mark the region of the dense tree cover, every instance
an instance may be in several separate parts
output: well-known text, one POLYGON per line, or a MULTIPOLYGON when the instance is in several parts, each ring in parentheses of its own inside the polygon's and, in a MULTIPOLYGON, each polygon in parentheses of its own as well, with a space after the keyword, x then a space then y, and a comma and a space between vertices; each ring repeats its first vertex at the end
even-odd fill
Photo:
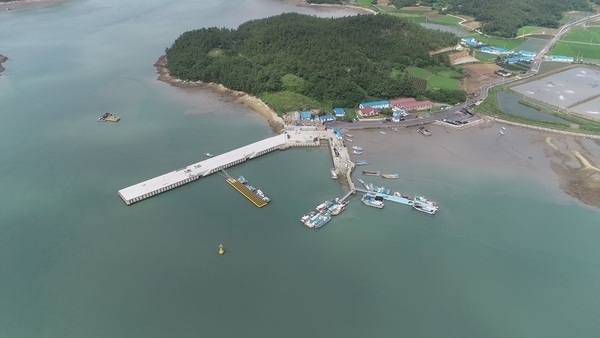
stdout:
POLYGON ((258 95, 267 92, 289 90, 335 106, 351 107, 367 99, 382 99, 401 96, 429 95, 417 92, 404 75, 396 75, 408 66, 426 67, 444 64, 442 57, 430 57, 428 51, 456 44, 458 39, 454 35, 426 29, 416 24, 389 15, 361 15, 330 19, 326 19, 293 13, 287 13, 278 16, 246 22, 234 30, 222 28, 206 28, 183 33, 166 51, 169 71, 175 77, 194 81, 198 80, 221 83, 230 88, 258 95))
POLYGON ((452 0, 448 11, 474 16, 479 21, 483 22, 482 32, 493 35, 507 37, 513 37, 519 28, 526 25, 530 25, 556 28, 560 26, 559 21, 562 17, 564 12, 572 10, 592 10, 588 0, 504 0, 500 1, 496 0, 452 0))

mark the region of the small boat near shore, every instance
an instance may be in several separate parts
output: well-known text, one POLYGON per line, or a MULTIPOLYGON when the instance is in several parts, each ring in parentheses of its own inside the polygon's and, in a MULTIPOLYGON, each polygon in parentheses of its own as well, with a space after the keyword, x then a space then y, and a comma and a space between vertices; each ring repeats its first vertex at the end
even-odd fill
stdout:
POLYGON ((361 152, 363 151, 353 150, 353 154, 359 155, 363 153, 361 152))
POLYGON ((219 244, 218 250, 218 254, 221 255, 223 255, 225 252, 225 250, 222 244, 219 244))
POLYGON ((325 213, 319 213, 316 212, 309 214, 308 218, 307 215, 303 216, 302 219, 303 224, 309 228, 313 229, 317 229, 322 227, 332 219, 332 218, 331 214, 327 212, 325 213))
POLYGON ((374 176, 379 176, 382 174, 378 171, 368 170, 364 170, 361 172, 365 175, 374 176))
POLYGON ((417 128, 418 131, 425 136, 431 136, 431 132, 430 132, 423 126, 421 126, 417 128))
POLYGON ((356 163, 357 166, 366 165, 370 164, 369 163, 368 161, 362 160, 357 160, 356 163))
POLYGON ((362 153, 363 149, 364 148, 357 146, 352 146, 352 149, 357 151, 361 151, 362 153))
POLYGON ((379 131, 380 134, 385 135, 386 135, 386 132, 382 131, 379 131))
POLYGON ((436 213, 438 209, 438 208, 433 206, 416 202, 415 201, 412 205, 413 209, 432 215, 436 213))
POLYGON ((386 173, 381 175, 383 178, 390 179, 397 179, 399 178, 399 174, 395 173, 386 173))
POLYGON ((502 130, 503 129, 499 130, 499 133, 502 135, 504 135, 504 131, 502 130))
POLYGON ((213 157, 215 155, 211 155, 213 154, 206 152, 208 153, 204 153, 205 156, 209 157, 213 157))
POLYGON ((108 113, 106 113, 102 115, 98 118, 98 122, 116 122, 120 121, 120 118, 111 114, 111 113, 106 112, 108 113))
POLYGON ((330 172, 331 174, 332 179, 337 179, 338 177, 337 170, 335 168, 331 168, 330 172))
POLYGON ((353 138, 355 136, 353 135, 348 133, 344 134, 349 138, 353 138))

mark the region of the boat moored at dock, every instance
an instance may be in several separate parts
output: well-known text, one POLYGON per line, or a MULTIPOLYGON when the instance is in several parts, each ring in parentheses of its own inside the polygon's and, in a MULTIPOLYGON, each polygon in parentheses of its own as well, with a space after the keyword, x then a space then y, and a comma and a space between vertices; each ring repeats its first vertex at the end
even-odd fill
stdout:
POLYGON ((337 170, 335 168, 331 168, 330 172, 331 174, 332 179, 337 179, 338 177, 337 170))
POLYGON ((316 213, 316 211, 313 215, 307 218, 303 221, 304 225, 312 229, 317 229, 322 227, 326 224, 332 219, 332 215, 331 214, 327 212, 323 213, 316 213))
POLYGON ((362 170, 362 174, 370 176, 379 176, 382 174, 378 171, 368 170, 362 170))
POLYGON ((377 195, 373 193, 365 193, 361 199, 361 200, 365 205, 381 209, 384 207, 383 197, 377 195))
POLYGON ((352 149, 358 151, 363 151, 363 148, 358 146, 352 146, 352 149))
POLYGON ((419 211, 432 215, 436 213, 438 209, 438 208, 431 205, 415 202, 412 206, 415 210, 419 211))
POLYGON ((262 191, 249 184, 247 179, 242 176, 235 178, 228 178, 226 181, 235 189, 259 208, 264 206, 271 201, 262 191))

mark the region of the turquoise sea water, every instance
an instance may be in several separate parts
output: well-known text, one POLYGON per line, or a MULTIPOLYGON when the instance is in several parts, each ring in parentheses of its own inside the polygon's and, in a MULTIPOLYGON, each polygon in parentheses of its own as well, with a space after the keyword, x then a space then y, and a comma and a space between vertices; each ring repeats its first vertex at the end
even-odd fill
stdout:
POLYGON ((257 209, 215 175, 128 207, 117 196, 118 189, 201 160, 204 152, 220 153, 273 134, 262 118, 246 108, 208 92, 175 88, 156 81, 152 64, 181 32, 204 26, 235 26, 244 21, 292 10, 322 15, 350 15, 351 10, 319 11, 268 0, 145 1, 137 2, 86 0, 24 12, 0 13, 0 53, 10 58, 0 79, 0 184, 4 192, 0 198, 0 337, 330 337, 596 337, 600 331, 600 227, 597 210, 585 207, 525 176, 471 168, 445 168, 403 158, 381 158, 380 168, 401 172, 401 180, 386 182, 390 187, 433 197, 443 205, 434 218, 394 204, 380 211, 361 205, 355 197, 347 210, 318 232, 302 227, 298 218, 325 199, 343 195, 343 189, 328 176, 332 161, 325 149, 297 149, 272 153, 229 170, 232 175, 243 174, 274 200, 268 207, 257 209), (107 110, 123 118, 118 124, 96 123, 96 118, 107 110), (220 258, 216 252, 221 241, 229 252, 220 258))

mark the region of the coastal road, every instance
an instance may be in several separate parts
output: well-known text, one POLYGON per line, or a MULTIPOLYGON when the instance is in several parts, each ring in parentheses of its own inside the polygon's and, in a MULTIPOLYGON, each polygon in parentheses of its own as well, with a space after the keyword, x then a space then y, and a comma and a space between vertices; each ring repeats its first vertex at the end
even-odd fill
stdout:
POLYGON ((491 82, 483 86, 478 94, 470 98, 463 104, 444 110, 433 112, 432 117, 407 119, 405 121, 384 123, 381 121, 356 121, 352 123, 335 121, 327 123, 327 126, 332 128, 336 127, 350 129, 358 129, 392 127, 398 126, 402 127, 417 126, 447 119, 458 114, 460 110, 486 98, 490 88, 497 85, 509 83, 536 75, 543 61, 547 54, 562 36, 567 33, 570 29, 600 17, 599 13, 578 20, 560 27, 558 31, 539 52, 534 58, 529 71, 520 76, 507 79, 504 78, 497 81, 491 82))

